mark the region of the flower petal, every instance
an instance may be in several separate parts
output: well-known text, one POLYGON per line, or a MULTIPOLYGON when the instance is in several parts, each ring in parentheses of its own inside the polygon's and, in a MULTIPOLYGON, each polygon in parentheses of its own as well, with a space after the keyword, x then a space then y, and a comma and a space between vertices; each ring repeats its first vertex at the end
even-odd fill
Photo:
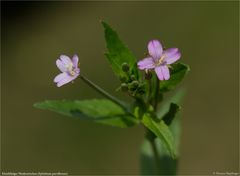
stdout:
POLYGON ((161 66, 157 66, 159 67, 155 67, 155 71, 159 80, 164 80, 164 75, 163 77, 161 66))
POLYGON ((181 54, 178 48, 170 48, 168 49, 164 51, 163 50, 163 55, 165 55, 165 59, 164 59, 166 62, 166 64, 171 64, 175 62, 180 59, 181 55, 181 54))
POLYGON ((74 75, 76 76, 72 76, 68 75, 63 79, 57 83, 57 87, 61 87, 61 86, 66 84, 77 78, 79 74, 74 75))
POLYGON ((72 59, 73 66, 76 68, 78 67, 78 63, 79 59, 77 55, 75 54, 72 59))
POLYGON ((164 78, 164 80, 169 80, 170 76, 169 69, 165 64, 165 66, 161 66, 162 73, 164 78))
POLYGON ((159 80, 167 80, 171 77, 170 76, 169 70, 167 66, 159 66, 155 68, 155 71, 157 75, 159 80))
POLYGON ((162 47, 161 43, 157 40, 151 40, 148 44, 148 51, 150 55, 151 56, 152 56, 155 61, 159 60, 162 55, 163 50, 162 47))
POLYGON ((68 75, 65 71, 64 73, 61 73, 57 75, 54 79, 55 84, 56 83, 66 78, 68 75))
POLYGON ((76 68, 75 71, 78 76, 80 75, 80 68, 76 68))
POLYGON ((139 69, 142 70, 147 69, 151 69, 155 67, 153 58, 151 57, 147 57, 149 58, 144 58, 144 59, 139 61, 137 64, 139 69))
POLYGON ((68 65, 73 63, 72 62, 71 59, 67 56, 65 55, 61 55, 60 58, 64 65, 68 65))
POLYGON ((57 67, 58 67, 61 72, 66 72, 66 68, 60 59, 57 59, 56 62, 57 67))

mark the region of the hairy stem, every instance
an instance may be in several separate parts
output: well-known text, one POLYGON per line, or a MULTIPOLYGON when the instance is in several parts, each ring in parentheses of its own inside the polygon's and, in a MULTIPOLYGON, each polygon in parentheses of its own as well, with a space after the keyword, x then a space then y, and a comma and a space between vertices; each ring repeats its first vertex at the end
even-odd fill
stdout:
POLYGON ((110 100, 121 107, 126 111, 128 111, 127 107, 125 106, 123 102, 122 102, 118 99, 110 94, 100 87, 94 83, 84 76, 82 75, 80 75, 80 78, 87 84, 92 88, 98 92, 102 95, 110 100))

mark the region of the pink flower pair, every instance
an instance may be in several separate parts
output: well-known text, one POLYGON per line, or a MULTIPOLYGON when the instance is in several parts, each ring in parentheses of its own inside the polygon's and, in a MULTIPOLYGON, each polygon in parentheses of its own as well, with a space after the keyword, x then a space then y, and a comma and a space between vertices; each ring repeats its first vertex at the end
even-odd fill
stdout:
MULTIPOLYGON (((178 48, 171 48, 164 50, 163 49, 162 44, 157 40, 151 40, 148 44, 148 48, 149 56, 141 60, 137 63, 139 69, 142 70, 155 70, 156 73, 159 80, 168 80, 170 77, 169 65, 175 62, 180 59, 181 55, 178 48)), ((56 64, 59 69, 62 73, 61 73, 55 77, 54 82, 58 84, 56 85, 59 87, 72 81, 77 78, 80 74, 80 68, 78 68, 78 65, 79 59, 77 55, 74 55, 72 59, 65 55, 61 55, 59 59, 57 59, 56 64)))

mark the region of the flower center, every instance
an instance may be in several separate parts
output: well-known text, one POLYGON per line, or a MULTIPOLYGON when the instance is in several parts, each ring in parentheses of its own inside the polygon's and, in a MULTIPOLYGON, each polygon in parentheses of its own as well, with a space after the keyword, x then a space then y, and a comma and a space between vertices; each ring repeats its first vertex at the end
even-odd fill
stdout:
POLYGON ((76 70, 73 68, 73 64, 71 63, 68 64, 64 66, 66 67, 68 74, 69 72, 70 76, 74 76, 76 74, 76 70))
POLYGON ((162 55, 156 64, 158 66, 162 64, 164 64, 164 58, 167 56, 163 55, 162 55))
POLYGON ((72 76, 73 76, 77 73, 76 72, 72 70, 68 72, 70 73, 69 74, 72 76))

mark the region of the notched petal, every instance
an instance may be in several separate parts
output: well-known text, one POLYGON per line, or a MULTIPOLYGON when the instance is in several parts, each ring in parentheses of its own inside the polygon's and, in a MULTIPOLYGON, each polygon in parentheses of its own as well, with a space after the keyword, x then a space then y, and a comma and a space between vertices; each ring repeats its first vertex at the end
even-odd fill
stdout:
POLYGON ((169 80, 170 76, 169 68, 166 66, 161 66, 161 70, 164 78, 164 80, 169 80))
POLYGON ((78 66, 79 59, 77 55, 75 54, 72 59, 72 60, 73 65, 76 69, 78 66))
POLYGON ((56 83, 64 79, 68 76, 67 73, 63 72, 65 73, 61 73, 57 75, 54 79, 55 84, 56 83))
POLYGON ((144 59, 139 61, 137 64, 139 69, 142 70, 147 69, 151 69, 155 67, 154 61, 153 58, 149 57, 148 58, 144 58, 144 59))
POLYGON ((175 62, 180 59, 181 55, 181 54, 178 48, 170 48, 168 49, 164 51, 163 52, 164 56, 165 54, 165 60, 167 64, 171 64, 175 62))
POLYGON ((72 62, 71 59, 67 56, 65 55, 61 55, 60 58, 64 65, 68 65, 73 63, 72 62))
POLYGON ((57 59, 56 62, 57 67, 58 67, 61 72, 65 72, 66 70, 66 68, 60 59, 57 59))
POLYGON ((76 79, 76 76, 72 77, 74 76, 69 76, 68 74, 66 77, 57 83, 57 87, 60 87, 70 82, 75 79, 76 79))
POLYGON ((159 60, 162 55, 163 50, 162 45, 160 42, 161 41, 155 40, 151 40, 148 44, 148 51, 150 55, 151 56, 152 56, 155 61, 159 60))
POLYGON ((159 80, 164 80, 164 77, 162 73, 161 66, 159 66, 155 68, 155 71, 159 80))

